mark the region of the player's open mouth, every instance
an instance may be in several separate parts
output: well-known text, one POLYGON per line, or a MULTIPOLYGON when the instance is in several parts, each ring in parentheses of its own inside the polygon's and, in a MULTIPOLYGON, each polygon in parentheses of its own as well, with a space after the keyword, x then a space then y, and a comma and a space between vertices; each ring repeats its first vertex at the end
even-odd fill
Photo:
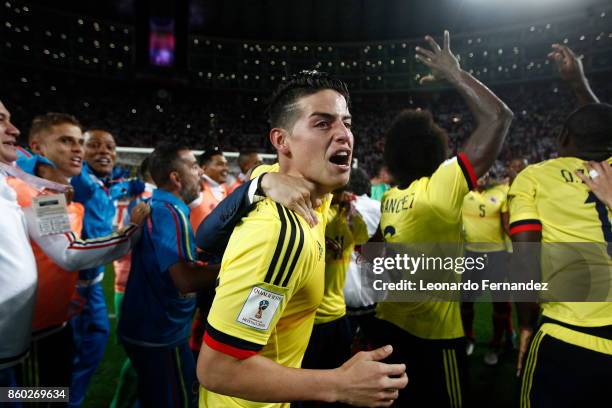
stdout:
POLYGON ((13 141, 5 141, 1 143, 4 145, 9 146, 13 148, 16 148, 17 144, 15 140, 11 140, 13 141))
POLYGON ((333 164, 337 166, 345 167, 350 167, 351 154, 350 156, 351 151, 349 150, 340 150, 337 152, 329 158, 329 161, 333 164))
POLYGON ((111 160, 108 158, 100 158, 95 160, 96 163, 105 166, 107 166, 111 164, 111 160))
POLYGON ((82 158, 78 157, 74 157, 70 159, 71 164, 75 166, 81 166, 82 162, 82 158))

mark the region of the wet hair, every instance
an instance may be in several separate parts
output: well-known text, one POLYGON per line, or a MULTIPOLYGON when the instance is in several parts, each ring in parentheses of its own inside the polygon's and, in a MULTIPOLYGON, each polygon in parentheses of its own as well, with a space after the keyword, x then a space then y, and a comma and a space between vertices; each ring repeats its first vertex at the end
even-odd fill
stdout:
POLYGON ((601 161, 609 158, 612 154, 612 105, 600 103, 584 105, 569 115, 565 121, 562 132, 568 135, 572 139, 577 150, 577 154, 583 159, 601 161))
POLYGON ((350 107, 350 98, 347 85, 342 81, 333 77, 327 73, 314 70, 310 71, 305 70, 293 75, 286 81, 280 84, 270 99, 267 110, 268 118, 271 127, 276 128, 291 128, 297 117, 298 110, 295 105, 299 99, 313 94, 323 90, 330 89, 335 91, 342 95, 345 99, 348 107, 350 107))
POLYGON ((422 110, 403 110, 395 117, 385 135, 385 141, 383 157, 390 173, 400 187, 407 187, 411 182, 420 178, 430 176, 447 157, 447 136, 445 131, 434 123, 431 112, 422 110))

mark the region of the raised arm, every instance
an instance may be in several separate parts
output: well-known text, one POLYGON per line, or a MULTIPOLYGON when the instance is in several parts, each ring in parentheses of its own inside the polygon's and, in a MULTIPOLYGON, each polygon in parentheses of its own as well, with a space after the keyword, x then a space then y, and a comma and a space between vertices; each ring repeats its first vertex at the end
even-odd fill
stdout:
POLYGON ((581 57, 577 57, 573 51, 569 47, 558 44, 552 44, 553 51, 547 55, 551 59, 556 63, 561 79, 569 85, 576 97, 580 106, 592 103, 599 103, 599 100, 590 87, 588 80, 585 75, 581 57))
POLYGON ((457 59, 450 50, 450 38, 449 31, 444 31, 444 46, 441 48, 432 37, 426 35, 426 41, 430 44, 432 51, 417 46, 416 59, 431 68, 432 73, 422 78, 421 83, 445 79, 458 90, 467 104, 476 121, 476 127, 465 145, 464 152, 473 166, 476 177, 482 176, 493 164, 501 149, 513 117, 512 111, 490 90, 483 84, 461 68, 457 59))

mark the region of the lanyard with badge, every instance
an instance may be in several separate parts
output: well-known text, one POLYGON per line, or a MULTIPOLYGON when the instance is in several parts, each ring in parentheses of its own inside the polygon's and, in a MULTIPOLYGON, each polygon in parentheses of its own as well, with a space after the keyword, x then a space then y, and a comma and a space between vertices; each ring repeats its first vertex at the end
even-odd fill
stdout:
POLYGON ((64 194, 72 187, 31 175, 16 167, 4 163, 0 163, 0 170, 9 176, 19 179, 38 192, 37 196, 32 198, 32 203, 31 207, 35 215, 37 228, 41 236, 57 234, 63 233, 71 231, 70 220, 68 215, 66 198, 64 194))

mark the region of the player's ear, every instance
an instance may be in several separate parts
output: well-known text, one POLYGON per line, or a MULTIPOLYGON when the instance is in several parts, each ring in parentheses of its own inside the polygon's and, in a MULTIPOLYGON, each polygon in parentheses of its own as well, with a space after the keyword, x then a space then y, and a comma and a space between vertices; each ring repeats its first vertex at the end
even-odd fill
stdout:
POLYGON ((171 173, 170 171, 168 178, 170 187, 174 190, 178 190, 180 191, 182 187, 181 179, 180 175, 178 171, 172 171, 171 173))
POLYGON ((33 153, 40 155, 42 155, 42 147, 39 139, 35 137, 36 138, 32 138, 29 142, 29 146, 33 153))
POLYGON ((290 150, 288 143, 288 135, 287 131, 281 128, 274 128, 270 130, 269 137, 270 141, 278 152, 284 154, 289 154, 290 150))

